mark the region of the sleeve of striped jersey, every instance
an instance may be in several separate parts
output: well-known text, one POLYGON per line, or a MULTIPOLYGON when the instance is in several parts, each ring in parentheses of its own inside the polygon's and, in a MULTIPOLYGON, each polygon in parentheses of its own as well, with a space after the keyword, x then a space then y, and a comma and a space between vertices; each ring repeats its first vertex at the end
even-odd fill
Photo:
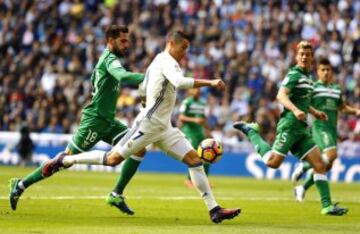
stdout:
POLYGON ((294 74, 288 73, 284 79, 283 80, 281 84, 281 87, 285 87, 286 88, 290 91, 298 84, 299 76, 296 74, 294 74))
POLYGON ((123 83, 128 84, 138 85, 142 82, 144 78, 144 74, 138 73, 129 72, 124 69, 117 58, 113 57, 110 57, 109 59, 105 61, 106 68, 109 73, 117 80, 123 83))
POLYGON ((186 98, 181 104, 180 109, 181 110, 179 110, 181 114, 185 114, 186 111, 188 107, 188 102, 186 98))
POLYGON ((175 64, 169 64, 165 66, 164 66, 162 71, 165 78, 169 80, 169 82, 177 88, 181 89, 181 88, 185 89, 192 88, 194 85, 194 79, 185 77, 183 75, 180 68, 175 64))

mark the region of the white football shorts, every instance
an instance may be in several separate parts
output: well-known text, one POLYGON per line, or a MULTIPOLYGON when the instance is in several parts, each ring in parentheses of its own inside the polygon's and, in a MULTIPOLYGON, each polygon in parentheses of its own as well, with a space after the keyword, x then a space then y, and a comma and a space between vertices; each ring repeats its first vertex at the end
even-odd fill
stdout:
POLYGON ((153 144, 159 148, 162 151, 177 160, 182 161, 185 155, 192 150, 194 150, 190 142, 186 139, 184 134, 177 128, 171 127, 165 130, 154 133, 150 132, 145 132, 141 131, 139 127, 135 125, 117 144, 114 148, 122 157, 127 158, 137 152, 149 145, 153 144))

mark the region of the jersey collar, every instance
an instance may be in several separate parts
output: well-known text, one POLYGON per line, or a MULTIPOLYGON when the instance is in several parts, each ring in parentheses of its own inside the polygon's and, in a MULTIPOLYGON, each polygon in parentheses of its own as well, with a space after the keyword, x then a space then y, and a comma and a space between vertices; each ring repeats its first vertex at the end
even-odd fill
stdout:
POLYGON ((296 70, 297 70, 306 75, 308 75, 312 72, 307 72, 301 67, 296 65, 294 68, 296 70))
POLYGON ((164 55, 177 64, 179 63, 168 53, 170 52, 164 51, 163 50, 164 55))

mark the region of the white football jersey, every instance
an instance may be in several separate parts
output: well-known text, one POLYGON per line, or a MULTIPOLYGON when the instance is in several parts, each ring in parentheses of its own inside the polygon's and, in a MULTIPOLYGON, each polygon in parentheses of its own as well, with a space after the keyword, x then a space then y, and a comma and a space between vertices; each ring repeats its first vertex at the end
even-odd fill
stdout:
POLYGON ((178 63, 169 53, 164 51, 158 54, 151 63, 146 72, 142 87, 144 90, 146 97, 146 105, 139 115, 141 116, 140 129, 145 132, 154 132, 166 129, 171 126, 171 115, 175 105, 177 88, 192 88, 194 84, 194 79, 185 77, 178 63))

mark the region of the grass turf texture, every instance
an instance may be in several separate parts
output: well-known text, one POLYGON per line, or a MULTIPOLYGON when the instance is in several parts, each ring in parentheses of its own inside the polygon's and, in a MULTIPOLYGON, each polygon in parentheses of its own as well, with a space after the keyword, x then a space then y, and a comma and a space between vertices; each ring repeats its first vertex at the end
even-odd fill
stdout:
POLYGON ((30 172, 32 168, 0 167, 0 227, 1 233, 85 233, 89 234, 122 233, 136 234, 159 233, 183 234, 188 233, 204 234, 217 233, 278 233, 290 234, 295 233, 357 233, 360 229, 360 184, 331 184, 334 201, 341 201, 341 205, 348 207, 350 211, 346 216, 340 217, 321 216, 317 193, 314 187, 308 192, 304 203, 298 203, 294 201, 291 182, 287 181, 271 181, 240 178, 211 176, 212 183, 216 185, 214 192, 219 203, 225 207, 242 207, 242 215, 230 221, 226 220, 221 224, 217 225, 210 221, 207 210, 196 190, 184 188, 183 182, 186 175, 138 173, 128 187, 126 191, 127 203, 135 212, 135 216, 128 216, 121 213, 116 209, 105 204, 105 197, 112 188, 117 178, 117 174, 102 172, 77 172, 69 171, 61 172, 53 177, 43 181, 27 190, 22 197, 15 212, 11 210, 8 200, 8 179, 12 177, 20 177, 30 172))

